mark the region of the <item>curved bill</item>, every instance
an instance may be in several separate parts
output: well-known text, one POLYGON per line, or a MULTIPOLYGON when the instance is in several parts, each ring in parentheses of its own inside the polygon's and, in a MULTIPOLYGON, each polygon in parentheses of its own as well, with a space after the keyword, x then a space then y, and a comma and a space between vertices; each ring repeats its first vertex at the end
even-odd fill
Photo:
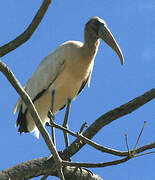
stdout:
POLYGON ((102 40, 103 40, 116 52, 120 59, 122 65, 124 64, 124 60, 122 52, 120 48, 112 34, 106 25, 101 25, 99 29, 99 32, 98 33, 100 38, 102 38, 102 40))

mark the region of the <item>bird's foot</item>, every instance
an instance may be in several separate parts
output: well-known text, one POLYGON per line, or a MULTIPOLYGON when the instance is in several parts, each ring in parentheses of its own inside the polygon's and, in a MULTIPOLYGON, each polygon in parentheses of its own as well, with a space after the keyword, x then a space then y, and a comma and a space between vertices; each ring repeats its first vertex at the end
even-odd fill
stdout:
POLYGON ((47 115, 50 120, 50 121, 54 121, 55 117, 52 111, 49 110, 47 115))
POLYGON ((92 177, 93 175, 93 173, 88 169, 80 167, 76 168, 79 169, 82 174, 82 169, 83 169, 89 173, 89 175, 90 173, 92 177))

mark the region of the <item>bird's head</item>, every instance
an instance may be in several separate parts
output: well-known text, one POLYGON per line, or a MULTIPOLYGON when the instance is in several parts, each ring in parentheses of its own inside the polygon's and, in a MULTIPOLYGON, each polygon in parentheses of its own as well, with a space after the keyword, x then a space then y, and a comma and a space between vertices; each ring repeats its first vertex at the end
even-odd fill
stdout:
POLYGON ((114 37, 108 27, 105 21, 100 18, 96 16, 92 18, 91 18, 86 25, 87 32, 88 31, 93 35, 96 39, 100 38, 105 42, 116 52, 120 59, 122 66, 124 62, 124 60, 123 55, 121 50, 114 37))

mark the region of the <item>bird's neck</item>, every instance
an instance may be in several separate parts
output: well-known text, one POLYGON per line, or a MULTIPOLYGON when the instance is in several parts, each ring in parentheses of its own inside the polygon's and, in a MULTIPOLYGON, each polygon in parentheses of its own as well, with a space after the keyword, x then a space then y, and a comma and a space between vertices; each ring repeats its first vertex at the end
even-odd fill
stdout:
POLYGON ((92 34, 87 32, 86 30, 85 32, 84 39, 84 43, 83 48, 86 54, 91 56, 95 56, 98 49, 99 43, 99 38, 97 38, 97 37, 92 35, 92 34))

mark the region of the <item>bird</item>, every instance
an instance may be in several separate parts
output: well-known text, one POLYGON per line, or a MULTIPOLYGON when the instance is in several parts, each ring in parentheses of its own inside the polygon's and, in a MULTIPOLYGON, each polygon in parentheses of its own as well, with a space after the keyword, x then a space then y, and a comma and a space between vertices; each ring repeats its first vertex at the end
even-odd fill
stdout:
MULTIPOLYGON (((90 82, 94 64, 95 57, 98 51, 99 44, 101 39, 116 52, 119 58, 122 65, 123 65, 124 61, 123 55, 121 50, 114 37, 108 27, 106 22, 102 19, 96 16, 89 19, 85 26, 84 31, 84 38, 83 42, 71 40, 64 43, 58 47, 55 51, 51 53, 43 59, 36 70, 32 76, 27 82, 24 88, 30 97, 36 108, 43 124, 49 121, 47 114, 53 105, 52 110, 53 114, 55 114, 66 106, 71 104, 72 100, 74 100, 81 92, 87 83, 90 87, 90 82)), ((16 126, 20 128, 17 130, 21 133, 35 132, 36 137, 39 137, 39 131, 36 126, 27 107, 24 103, 20 97, 16 104, 14 109, 14 113, 19 112, 17 119, 16 126)))

